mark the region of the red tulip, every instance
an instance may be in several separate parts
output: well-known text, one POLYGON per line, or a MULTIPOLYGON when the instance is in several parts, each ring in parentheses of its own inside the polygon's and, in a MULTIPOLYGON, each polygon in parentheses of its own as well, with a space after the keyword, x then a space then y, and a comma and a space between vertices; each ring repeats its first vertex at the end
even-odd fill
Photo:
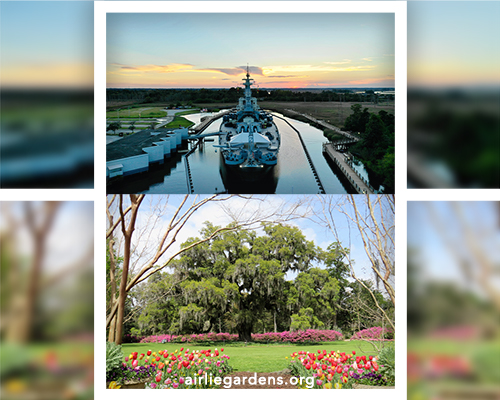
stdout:
POLYGON ((355 355, 357 353, 354 351, 352 351, 352 354, 355 355))
POLYGON ((342 374, 342 367, 339 365, 336 370, 336 372, 340 374, 341 372, 342 374))
POLYGON ((183 367, 187 367, 189 365, 189 361, 187 360, 185 360, 181 363, 185 366, 183 367))
POLYGON ((157 374, 159 375, 156 375, 155 379, 157 383, 158 382, 159 383, 161 379, 161 374, 157 374))
POLYGON ((225 351, 224 350, 224 348, 221 348, 221 352, 225 351))
POLYGON ((310 364, 306 364, 305 367, 307 370, 310 370, 311 366, 310 364))
POLYGON ((160 357, 158 356, 154 359, 156 359, 156 361, 160 361, 160 357))
POLYGON ((151 350, 148 350, 147 353, 148 357, 149 356, 152 354, 151 350))
POLYGON ((182 346, 180 349, 181 353, 184 349, 182 346))
POLYGON ((321 367, 324 372, 327 368, 327 367, 324 363, 321 367))

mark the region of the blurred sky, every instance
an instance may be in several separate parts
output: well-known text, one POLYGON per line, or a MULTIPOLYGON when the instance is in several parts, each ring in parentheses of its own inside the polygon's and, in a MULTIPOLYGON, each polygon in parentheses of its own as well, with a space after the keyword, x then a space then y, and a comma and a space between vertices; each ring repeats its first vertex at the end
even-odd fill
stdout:
POLYGON ((94 7, 93 2, 81 1, 58 1, 52 2, 40 1, 1 1, 0 6, 0 16, 1 58, 0 63, 2 71, 1 82, 2 87, 20 87, 27 88, 50 87, 69 87, 76 88, 93 86, 93 13, 94 7))
MULTIPOLYGON (((466 284, 463 274, 455 258, 444 240, 445 234, 455 243, 461 243, 464 247, 467 239, 458 225, 457 215, 450 202, 418 202, 410 201, 408 205, 408 220, 407 224, 408 236, 408 250, 415 250, 415 260, 421 269, 419 278, 425 280, 447 280, 462 285, 466 284), (442 223, 441 226, 438 217, 442 223)), ((462 202, 458 204, 463 213, 464 219, 469 225, 471 233, 479 240, 486 256, 492 260, 500 263, 500 254, 499 250, 500 236, 499 222, 497 216, 498 203, 493 202, 462 202)), ((461 250, 458 246, 457 252, 461 250)))
POLYGON ((409 1, 407 5, 407 18, 408 42, 407 46, 408 60, 408 86, 431 87, 460 86, 472 87, 500 84, 500 1, 409 1))
POLYGON ((252 68, 251 73, 261 87, 297 87, 394 86, 394 14, 244 14, 135 14, 109 13, 107 17, 107 87, 232 87, 240 85, 247 62, 252 68))

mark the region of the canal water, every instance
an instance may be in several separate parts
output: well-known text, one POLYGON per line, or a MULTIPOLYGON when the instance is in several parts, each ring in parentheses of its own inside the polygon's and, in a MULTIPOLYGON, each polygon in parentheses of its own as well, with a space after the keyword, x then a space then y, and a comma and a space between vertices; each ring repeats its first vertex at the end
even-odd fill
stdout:
MULTIPOLYGON (((293 125, 300 133, 322 184, 327 194, 340 194, 348 192, 328 163, 322 153, 322 143, 326 141, 321 130, 299 121, 276 114, 274 119, 281 136, 281 144, 278 156, 278 163, 268 174, 254 182, 243 182, 233 176, 226 169, 219 150, 212 145, 218 144, 218 137, 209 138, 188 157, 189 168, 191 172, 193 189, 192 193, 205 194, 229 192, 245 194, 250 193, 275 194, 313 194, 320 193, 320 189, 313 174, 312 169, 307 159, 298 135, 284 120, 293 125)), ((180 194, 190 193, 184 156, 193 144, 187 144, 177 154, 166 160, 165 164, 151 168, 149 172, 130 176, 115 185, 108 185, 108 193, 157 193, 180 194)), ((214 133, 219 130, 221 119, 213 121, 203 133, 214 133)), ((184 117, 198 124, 202 116, 209 115, 191 114, 184 117)))

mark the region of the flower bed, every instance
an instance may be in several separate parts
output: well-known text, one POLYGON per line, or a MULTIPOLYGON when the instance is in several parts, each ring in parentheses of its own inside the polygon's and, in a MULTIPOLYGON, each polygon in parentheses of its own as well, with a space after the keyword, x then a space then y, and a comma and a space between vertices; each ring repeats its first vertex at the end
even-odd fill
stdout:
POLYGON ((351 340, 361 340, 359 339, 371 340, 384 341, 393 340, 394 336, 393 330, 388 328, 377 327, 368 328, 357 332, 351 337, 351 340))
POLYGON ((204 350, 189 351, 182 348, 169 353, 166 349, 155 352, 149 350, 146 354, 135 352, 124 358, 121 369, 121 375, 118 371, 107 377, 107 381, 112 381, 109 387, 114 388, 128 382, 142 382, 145 387, 149 389, 188 388, 208 388, 217 387, 215 378, 220 378, 233 370, 227 361, 231 358, 223 353, 224 349, 204 350))
POLYGON ((363 382, 368 382, 368 374, 375 374, 379 368, 377 361, 377 357, 369 356, 355 357, 355 350, 350 355, 344 352, 340 353, 333 351, 329 353, 325 350, 318 350, 317 354, 309 352, 301 351, 292 353, 290 357, 290 367, 293 375, 300 378, 299 387, 306 388, 340 389, 345 388, 352 388, 353 383, 358 383, 358 379, 364 379, 363 382))

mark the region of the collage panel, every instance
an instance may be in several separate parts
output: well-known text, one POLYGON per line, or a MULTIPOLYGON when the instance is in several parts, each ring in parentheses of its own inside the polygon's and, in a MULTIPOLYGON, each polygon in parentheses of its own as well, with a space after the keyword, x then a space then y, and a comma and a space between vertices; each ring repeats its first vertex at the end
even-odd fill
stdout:
POLYGON ((106 388, 165 389, 277 389, 357 389, 368 388, 395 389, 395 204, 393 195, 312 195, 140 195, 107 195, 106 348, 106 388))
POLYGON ((6 399, 76 399, 89 400, 94 398, 94 207, 93 201, 79 202, 75 201, 1 201, 0 206, 0 244, 1 266, 0 271, 1 293, 0 324, 1 343, 1 396, 6 399))
POLYGON ((500 27, 497 22, 500 17, 500 4, 497 0, 492 2, 448 1, 408 1, 408 82, 407 125, 407 188, 412 189, 467 189, 481 201, 481 193, 476 189, 500 189, 500 47, 497 39, 500 35, 500 27))
MULTIPOLYGON (((229 193, 234 194, 363 194, 394 193, 395 155, 395 23, 395 12, 265 13, 194 13, 144 12, 140 9, 135 12, 106 12, 106 177, 108 193, 187 194, 229 193), (174 36, 181 27, 185 34, 174 36), (255 29, 240 27, 257 25, 255 29)), ((398 101, 405 102, 402 93, 398 101)))
POLYGON ((93 2, 80 1, 72 2, 59 2, 37 1, 32 2, 2 1, 0 7, 1 78, 0 103, 0 186, 1 190, 34 189, 94 189, 94 109, 93 2))
POLYGON ((408 399, 427 398, 450 398, 491 399, 498 398, 500 377, 499 371, 500 348, 499 344, 500 326, 498 316, 500 308, 500 283, 498 266, 500 262, 500 201, 410 201, 408 205, 408 256, 407 279, 408 347, 408 399))

